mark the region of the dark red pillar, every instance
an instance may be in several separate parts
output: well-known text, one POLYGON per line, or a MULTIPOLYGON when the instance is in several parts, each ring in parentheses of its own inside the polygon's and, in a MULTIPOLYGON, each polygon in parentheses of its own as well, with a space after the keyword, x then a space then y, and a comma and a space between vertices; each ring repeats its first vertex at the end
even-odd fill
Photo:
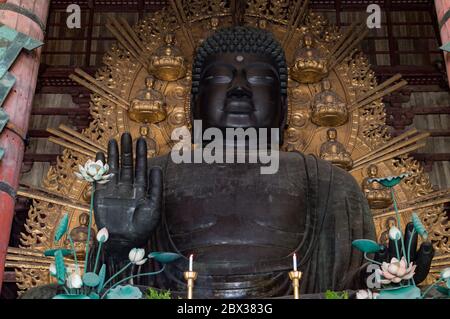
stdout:
MULTIPOLYGON (((16 78, 15 84, 2 106, 10 118, 10 128, 6 128, 0 136, 0 147, 5 149, 5 154, 0 163, 0 181, 2 185, 0 192, 0 291, 3 279, 5 260, 14 212, 14 191, 17 190, 24 152, 24 136, 28 129, 29 119, 36 86, 41 52, 41 48, 28 53, 23 51, 9 70, 16 78)), ((0 10, 0 23, 37 40, 43 41, 45 31, 41 29, 46 25, 50 0, 0 0, 1 4, 8 3, 7 9, 0 10)))

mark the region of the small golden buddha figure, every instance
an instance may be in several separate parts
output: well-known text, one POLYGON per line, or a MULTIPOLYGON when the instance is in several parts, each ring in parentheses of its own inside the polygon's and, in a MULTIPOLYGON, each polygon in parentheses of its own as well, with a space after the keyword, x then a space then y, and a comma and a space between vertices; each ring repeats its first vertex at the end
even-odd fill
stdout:
POLYGON ((336 127, 345 124, 348 120, 348 113, 346 104, 341 98, 341 97, 331 90, 331 85, 330 80, 326 79, 322 81, 322 92, 316 95, 312 104, 312 108, 311 121, 315 124, 321 126, 336 127))
POLYGON ((370 207, 374 209, 383 209, 388 207, 392 205, 392 199, 391 194, 389 189, 379 183, 375 181, 371 181, 369 179, 378 178, 378 168, 374 163, 368 167, 367 172, 367 177, 363 179, 362 185, 362 189, 368 201, 370 207))
POLYGON ((162 121, 167 118, 167 114, 165 108, 165 99, 163 94, 154 88, 155 80, 153 76, 149 76, 146 80, 146 88, 138 92, 138 94, 135 99, 132 100, 131 105, 129 112, 129 115, 132 120, 142 123, 157 123, 162 121))
POLYGON ((165 45, 157 49, 152 57, 150 62, 151 68, 151 73, 153 73, 157 79, 165 81, 175 81, 185 76, 187 71, 186 64, 185 60, 181 51, 175 44, 175 39, 173 34, 170 33, 165 36, 165 45))
POLYGON ((295 59, 294 64, 291 71, 291 77, 298 82, 306 84, 311 83, 316 83, 320 81, 328 75, 328 68, 327 66, 328 62, 322 52, 316 48, 313 48, 313 39, 311 35, 305 35, 303 40, 304 44, 302 48, 297 52, 295 59))
POLYGON ((218 17, 213 17, 210 19, 209 26, 212 33, 216 32, 217 28, 218 30, 219 23, 220 21, 218 17))
POLYGON ((152 158, 157 156, 159 152, 159 147, 155 139, 155 136, 151 129, 147 126, 141 126, 140 129, 140 136, 145 138, 147 145, 147 154, 148 158, 152 158))
POLYGON ((267 24, 267 20, 263 19, 260 19, 258 22, 258 28, 261 29, 266 30, 268 25, 267 24))
POLYGON ((347 152, 345 148, 341 143, 337 141, 337 133, 336 129, 332 128, 327 131, 327 137, 328 141, 323 144, 320 149, 320 158, 326 160, 339 167, 346 170, 350 170, 353 165, 353 160, 351 159, 351 155, 347 152))
MULTIPOLYGON (((88 237, 89 221, 89 214, 85 213, 81 213, 79 217, 79 226, 75 228, 70 231, 70 236, 73 240, 76 254, 78 260, 84 260, 86 251, 86 242, 88 237)), ((96 239, 96 232, 92 227, 90 237, 89 246, 93 248, 94 242, 95 237, 96 239)), ((69 240, 66 240, 65 244, 69 247, 71 245, 69 240)))

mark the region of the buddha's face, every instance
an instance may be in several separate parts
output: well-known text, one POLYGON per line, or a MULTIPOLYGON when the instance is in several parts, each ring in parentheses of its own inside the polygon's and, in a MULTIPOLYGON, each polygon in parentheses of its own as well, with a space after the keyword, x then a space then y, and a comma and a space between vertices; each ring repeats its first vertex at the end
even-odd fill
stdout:
POLYGON ((194 118, 203 120, 203 128, 215 127, 220 128, 279 128, 284 114, 285 97, 281 94, 280 81, 276 65, 270 58, 254 54, 244 53, 225 53, 210 56, 205 62, 200 79, 199 91, 194 101, 194 118))
POLYGON ((376 177, 378 174, 378 167, 375 165, 370 165, 368 169, 368 175, 371 177, 376 177))

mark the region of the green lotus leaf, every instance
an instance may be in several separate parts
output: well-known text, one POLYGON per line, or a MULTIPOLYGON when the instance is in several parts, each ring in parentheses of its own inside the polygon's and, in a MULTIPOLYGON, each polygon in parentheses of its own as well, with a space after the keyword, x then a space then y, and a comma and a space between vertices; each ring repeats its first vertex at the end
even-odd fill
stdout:
POLYGON ((380 251, 381 250, 381 246, 379 244, 372 240, 362 239, 358 239, 360 240, 354 240, 352 243, 353 246, 359 250, 365 253, 375 253, 380 251))
POLYGON ((368 181, 371 182, 375 181, 386 187, 390 188, 395 186, 401 182, 404 178, 410 176, 410 174, 405 174, 407 173, 396 176, 390 176, 382 178, 373 178, 368 181))
POLYGON ((85 295, 80 294, 80 295, 62 294, 58 295, 57 295, 51 299, 68 299, 72 300, 81 299, 91 299, 91 298, 85 295))
POLYGON ((446 296, 450 296, 450 289, 442 286, 436 286, 436 290, 442 294, 446 296))
POLYGON ((450 289, 450 277, 446 282, 446 286, 450 289))
POLYGON ((103 264, 99 272, 99 282, 97 288, 97 293, 100 293, 103 287, 105 281, 106 271, 106 266, 107 265, 103 264))
POLYGON ((382 289, 376 299, 421 299, 421 292, 419 288, 411 285, 412 286, 407 286, 391 289, 382 289))
POLYGON ((54 257, 57 251, 59 251, 61 252, 63 256, 67 256, 72 254, 72 250, 66 249, 53 249, 49 250, 46 250, 44 253, 45 256, 50 257, 54 257))
POLYGON ((58 279, 58 284, 63 285, 65 282, 66 272, 66 268, 64 262, 64 258, 61 250, 57 250, 55 253, 55 259, 56 275, 57 281, 58 279))
POLYGON ((91 287, 98 287, 96 286, 100 283, 100 279, 98 275, 92 272, 88 272, 83 275, 83 282, 86 286, 91 287))
POLYGON ((117 287, 110 290, 106 297, 106 299, 141 299, 143 295, 139 288, 129 285, 125 286, 117 286, 117 287))
POLYGON ((100 297, 97 293, 93 292, 92 291, 89 295, 90 300, 91 299, 95 299, 94 300, 100 299, 100 297))
POLYGON ((426 239, 428 238, 428 234, 425 228, 420 219, 415 212, 412 215, 412 220, 414 227, 415 231, 423 238, 426 239))
POLYGON ((59 241, 66 233, 68 228, 69 221, 69 217, 67 213, 62 217, 62 218, 55 232, 55 239, 54 237, 55 242, 59 241))
POLYGON ((153 252, 148 255, 149 258, 152 258, 156 260, 161 263, 165 264, 173 262, 181 258, 181 255, 179 254, 167 252, 153 252))

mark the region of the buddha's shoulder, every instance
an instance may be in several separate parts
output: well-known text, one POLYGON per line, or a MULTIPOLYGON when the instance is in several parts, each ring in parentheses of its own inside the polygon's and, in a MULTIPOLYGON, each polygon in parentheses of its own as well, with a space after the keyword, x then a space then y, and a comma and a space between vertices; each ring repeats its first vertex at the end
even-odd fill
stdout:
POLYGON ((323 160, 311 154, 306 154, 298 152, 280 152, 280 162, 285 162, 292 166, 303 169, 308 170, 317 174, 322 178, 327 179, 333 179, 335 183, 343 183, 358 187, 357 182, 353 176, 347 171, 336 166, 325 160, 323 160))

